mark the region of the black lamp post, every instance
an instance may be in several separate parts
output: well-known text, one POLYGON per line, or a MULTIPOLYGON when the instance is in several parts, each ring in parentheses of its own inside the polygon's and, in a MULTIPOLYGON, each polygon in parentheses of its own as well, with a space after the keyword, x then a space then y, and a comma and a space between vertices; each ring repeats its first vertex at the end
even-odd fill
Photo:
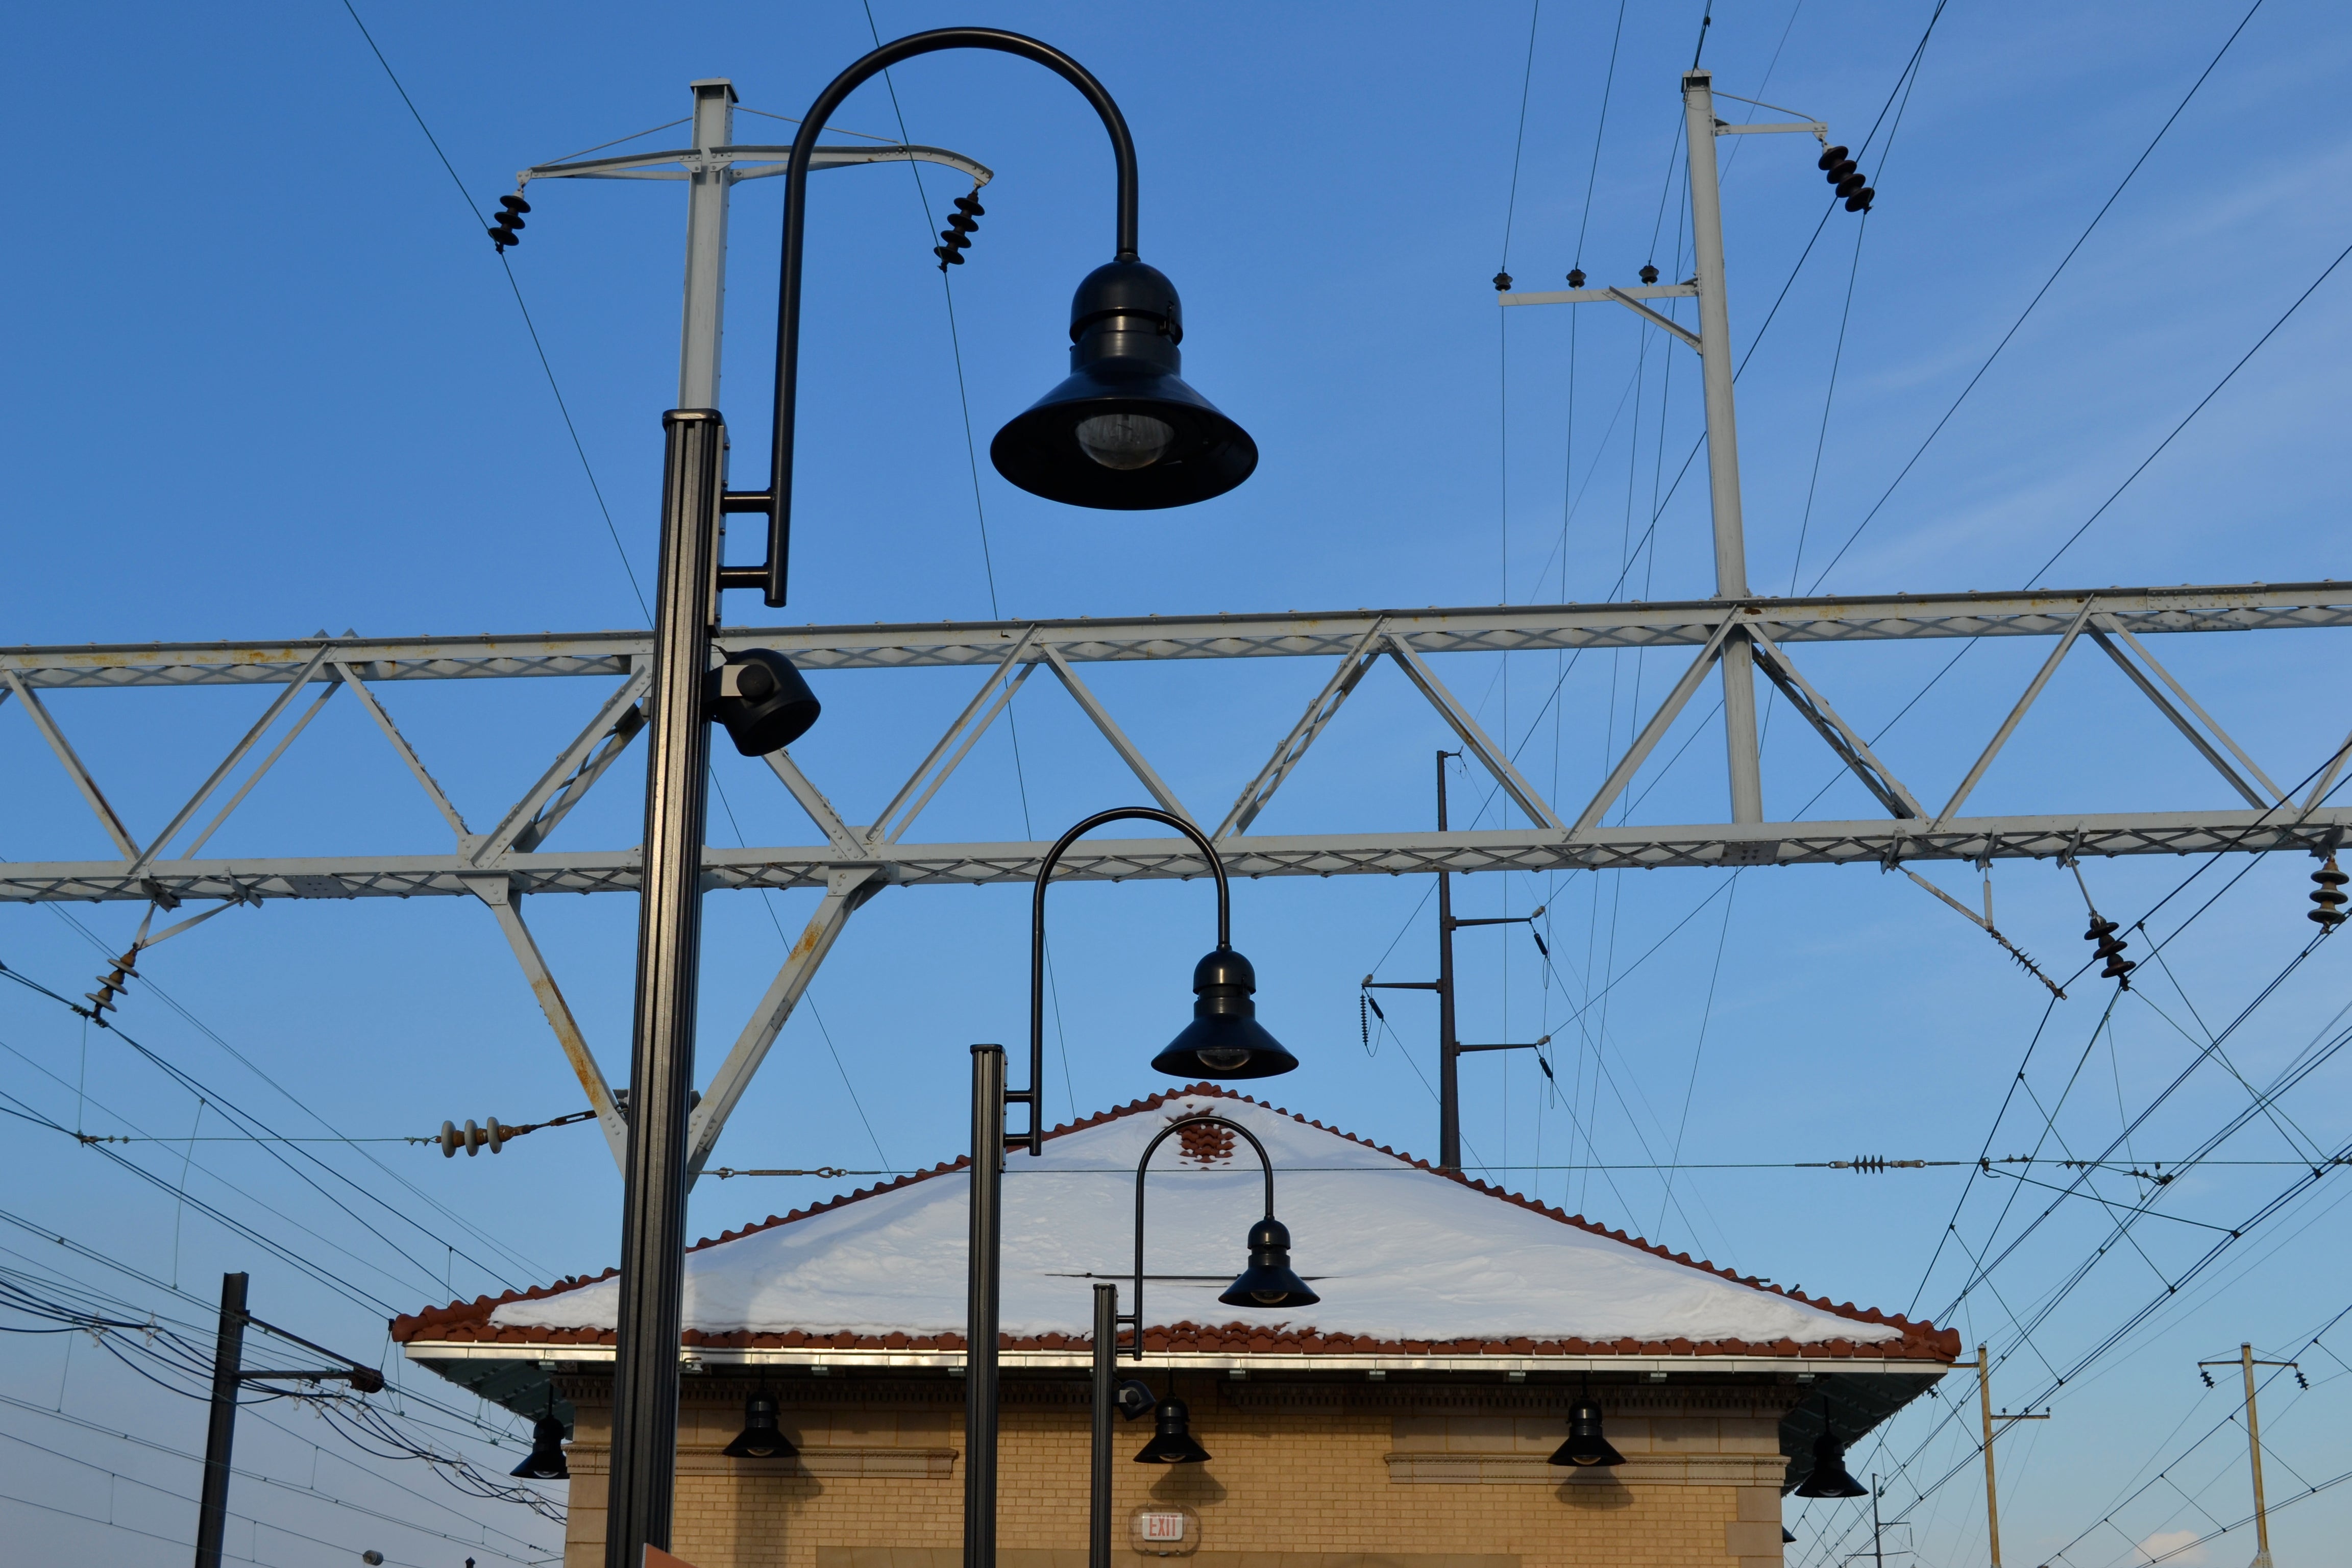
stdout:
POLYGON ((1093 1434, 1090 1502, 1089 1568, 1111 1568, 1111 1496, 1110 1416, 1114 1409, 1131 1418, 1150 1408, 1155 1413, 1156 1435, 1134 1458, 1139 1463, 1202 1463, 1212 1458, 1190 1433, 1188 1407, 1172 1394, 1155 1403, 1149 1386, 1135 1381, 1114 1381, 1119 1325, 1131 1325, 1134 1333, 1127 1348, 1131 1359, 1140 1360, 1144 1352, 1142 1300, 1146 1174, 1152 1155, 1169 1137, 1192 1127, 1222 1127, 1245 1139, 1259 1156, 1265 1177, 1265 1214, 1247 1234, 1247 1266, 1218 1300, 1224 1305, 1265 1309, 1309 1306, 1320 1299, 1290 1268, 1288 1231, 1274 1215, 1274 1181, 1271 1161, 1259 1139, 1240 1122, 1203 1112, 1170 1122, 1147 1146, 1137 1167, 1134 1269, 1130 1314, 1117 1313, 1115 1285, 1095 1286, 1095 1348, 1093 1363, 1093 1434))
POLYGON ((667 413, 659 576, 649 693, 646 821, 620 1273, 607 1547, 607 1568, 640 1568, 646 1547, 671 1541, 687 1186, 685 1160, 693 1061, 709 722, 724 723, 739 752, 761 755, 788 744, 816 720, 818 704, 787 658, 771 650, 742 650, 712 668, 719 589, 759 588, 771 607, 785 604, 807 176, 818 134, 852 89, 898 61, 945 49, 984 48, 1036 61, 1074 85, 1098 111, 1112 143, 1118 180, 1114 258, 1081 284, 1072 323, 1072 376, 1000 433, 992 454, 1007 479, 1048 499, 1108 510, 1169 507, 1207 499, 1243 482, 1255 464, 1250 437, 1181 379, 1181 309, 1168 279, 1139 260, 1137 165, 1129 131, 1106 89, 1071 58, 1034 38, 993 28, 950 27, 908 36, 873 50, 834 79, 808 110, 788 160, 769 481, 764 491, 724 489, 725 423, 713 408, 667 413), (723 565, 719 523, 723 511, 767 517, 767 559, 759 566, 723 565))
MULTIPOLYGON (((968 1242, 964 1568, 994 1568, 1003 1166, 1007 1143, 1043 1155, 1044 964, 1045 891, 1061 857, 1075 841, 1097 826, 1121 820, 1150 820, 1177 829, 1200 848, 1216 881, 1217 943, 1194 970, 1194 1021, 1153 1059, 1156 1069, 1222 1079, 1268 1077, 1294 1069, 1297 1060, 1255 1020, 1254 970, 1230 944, 1230 892, 1226 872, 1212 841, 1187 819, 1152 807, 1124 807, 1095 814, 1071 827, 1047 850, 1035 879, 1033 898, 1028 1089, 1006 1089, 1003 1046, 973 1045, 972 1126, 968 1242), (1028 1129, 1008 1140, 1004 1114, 1013 1102, 1028 1107, 1028 1129)), ((1271 1215, 1271 1170, 1267 1174, 1268 1214, 1252 1234, 1253 1256, 1286 1269, 1287 1236, 1271 1215)), ((1108 1444, 1108 1412, 1098 1396, 1095 1419, 1100 1444, 1108 1444)), ((1140 1276, 1141 1189, 1139 1176, 1138 1279, 1140 1276)), ((1107 1506, 1107 1470, 1099 1481, 1107 1506)))

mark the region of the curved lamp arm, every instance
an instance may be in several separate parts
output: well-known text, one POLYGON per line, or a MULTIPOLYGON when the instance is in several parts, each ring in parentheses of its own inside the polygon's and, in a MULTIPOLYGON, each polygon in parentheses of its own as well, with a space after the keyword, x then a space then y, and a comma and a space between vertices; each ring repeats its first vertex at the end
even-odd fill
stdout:
POLYGON ((763 512, 769 520, 767 561, 761 567, 720 568, 721 588, 761 587, 771 608, 785 604, 807 174, 819 136, 835 110, 856 87, 894 64, 922 54, 971 47, 1010 54, 1041 64, 1071 83, 1098 111, 1112 143, 1118 176, 1116 259, 1138 258, 1138 171, 1132 138, 1119 109, 1101 83, 1071 57, 1036 39, 1003 29, 958 26, 909 35, 880 47, 849 66, 819 94, 803 119, 787 163, 769 483, 765 492, 729 492, 722 502, 727 512, 763 512))
POLYGON ((1029 1087, 1024 1090, 1006 1090, 1003 1098, 1007 1103, 1024 1102, 1029 1108, 1030 1125, 1026 1132, 1008 1140, 1011 1146, 1024 1146, 1033 1156, 1043 1156, 1042 1112, 1045 910, 1045 889, 1061 857, 1076 839, 1097 827, 1117 820, 1151 820, 1180 830, 1198 847, 1207 859, 1217 887, 1217 949, 1230 947, 1230 902, 1227 875, 1213 842, 1195 826, 1179 816, 1157 808, 1126 807, 1104 811, 1087 817, 1067 830, 1045 854, 1034 882, 1030 972, 1029 1087))
POLYGON ((1230 1130, 1247 1141, 1260 1158, 1265 1178, 1265 1218, 1274 1218, 1274 1175, 1269 1157, 1260 1139, 1239 1122, 1214 1114, 1197 1113, 1173 1121, 1150 1142, 1139 1163, 1136 1190, 1136 1213, 1132 1313, 1117 1316, 1116 1322, 1131 1323, 1135 1331, 1129 1357, 1140 1361, 1144 1351, 1140 1333, 1144 1323, 1142 1303, 1144 1244, 1145 1180, 1150 1161, 1160 1145, 1169 1137, 1190 1126, 1212 1125, 1230 1130))

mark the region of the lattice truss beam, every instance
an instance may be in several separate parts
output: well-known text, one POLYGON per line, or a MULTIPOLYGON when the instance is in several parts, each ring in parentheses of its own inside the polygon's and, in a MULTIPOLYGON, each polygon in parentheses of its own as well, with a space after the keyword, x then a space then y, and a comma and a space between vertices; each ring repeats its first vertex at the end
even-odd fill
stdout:
MULTIPOLYGON (((2352 749, 2348 735, 2292 799, 2155 656, 2145 639, 2161 634, 2352 626, 2352 584, 2324 584, 2004 595, 1857 596, 1570 606, 728 630, 722 647, 776 647, 805 669, 839 671, 969 666, 984 672, 971 699, 872 824, 849 824, 786 752, 767 761, 817 830, 808 845, 706 850, 709 888, 822 888, 821 904, 713 1079, 694 1119, 691 1162, 698 1172, 731 1110, 852 912, 884 887, 1031 880, 1045 844, 907 842, 905 835, 1024 683, 1042 668, 1061 683, 1160 806, 1192 816, 1079 675, 1079 664, 1162 659, 1318 658, 1332 660, 1331 676, 1217 824, 1212 835, 1234 874, 1253 876, 1549 870, 1906 861, 2336 848, 2352 811, 2324 805, 2352 749), (1604 819, 1735 638, 1886 816, 1877 820, 1609 826, 1604 819), (2243 803, 2238 809, 2041 816, 1961 816, 1961 809, 2063 660, 2085 639, 2105 655, 2243 803), (1367 673, 1391 659, 1528 820, 1499 830, 1265 836, 1248 831, 1367 673), (2050 653, 1939 808, 1894 773, 1791 657, 1801 644, 1999 637, 2053 637, 2050 653), (1593 794, 1571 816, 1545 799, 1437 675, 1431 658, 1449 653, 1691 647, 1696 654, 1593 794)), ((520 910, 523 894, 635 890, 635 847, 555 849, 547 841, 642 730, 651 639, 641 633, 0 649, 0 700, 24 711, 121 854, 109 861, 0 864, 0 901, 224 900, 215 910, 271 899, 473 896, 495 915, 618 1157, 626 1122, 520 910), (199 852, 329 701, 346 687, 452 831, 449 855, 205 860, 199 852), (275 700, 163 827, 143 845, 131 834, 39 696, 46 689, 278 685, 275 700), (383 689, 415 680, 598 677, 610 683, 578 734, 486 833, 471 829, 385 707, 383 689), (182 837, 305 692, 319 689, 192 837, 182 837)), ((1060 875, 1082 879, 1192 877, 1207 868, 1181 838, 1085 841, 1063 859, 1060 875)))

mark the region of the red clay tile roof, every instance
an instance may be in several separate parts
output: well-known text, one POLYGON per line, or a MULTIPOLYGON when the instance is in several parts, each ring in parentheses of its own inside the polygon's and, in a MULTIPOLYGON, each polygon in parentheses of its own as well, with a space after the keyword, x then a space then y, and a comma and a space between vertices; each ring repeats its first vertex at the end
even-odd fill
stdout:
MULTIPOLYGON (((1183 1099, 1226 1098, 1258 1105, 1557 1221, 1717 1276, 1858 1321, 1895 1327, 1903 1336, 1896 1341, 1747 1342, 1529 1340, 1387 1341, 1298 1328, 1274 1331, 1248 1323, 1152 1325, 1144 1331, 1148 1350, 1180 1352, 1467 1356, 1471 1355, 1801 1356, 1953 1362, 1962 1353, 1958 1331, 1767 1284, 1458 1173, 1441 1173, 1424 1161, 1213 1084, 1201 1083, 1142 1099, 1048 1131, 1047 1138, 1061 1137, 1183 1099)), ((569 1277, 552 1284, 425 1310, 392 1320, 391 1335, 396 1342, 496 1343, 521 1346, 612 1345, 614 1331, 493 1325, 490 1313, 506 1302, 555 1296, 617 1274, 611 1268, 599 1275, 569 1277)), ((680 1337, 685 1345, 718 1349, 818 1348, 958 1352, 964 1348, 963 1335, 740 1332, 707 1334, 688 1328, 680 1337)), ((967 1165, 960 1159, 697 1242, 691 1251, 725 1244, 752 1233, 793 1223, 967 1165)), ((1003 1351, 1082 1350, 1090 1344, 1086 1335, 1006 1336, 999 1336, 1003 1351)))

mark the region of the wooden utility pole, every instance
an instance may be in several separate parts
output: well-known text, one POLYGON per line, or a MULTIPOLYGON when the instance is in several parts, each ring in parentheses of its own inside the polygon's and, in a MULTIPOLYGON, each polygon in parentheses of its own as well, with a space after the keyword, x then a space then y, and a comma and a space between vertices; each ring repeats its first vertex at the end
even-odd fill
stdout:
MULTIPOLYGON (((1990 1365, 1986 1346, 1980 1343, 1977 1351, 1983 1448, 1985 1465, 1990 1560, 1990 1568, 2001 1568, 1994 1453, 1995 1416, 1990 1397, 1989 1380, 1990 1365)), ((2048 1413, 2011 1415, 2003 1411, 2000 1418, 2004 1426, 2014 1421, 2049 1418, 2048 1413)))
POLYGON ((2228 1361, 2200 1362, 2200 1368, 2234 1364, 2241 1369, 2243 1382, 2245 1422, 2249 1436, 2250 1464, 2258 1550, 2251 1568, 2272 1568, 2263 1476, 2254 1368, 2261 1365, 2299 1370, 2299 1364, 2292 1361, 2275 1362, 2254 1358, 2250 1343, 2242 1343, 2240 1356, 2228 1361))

